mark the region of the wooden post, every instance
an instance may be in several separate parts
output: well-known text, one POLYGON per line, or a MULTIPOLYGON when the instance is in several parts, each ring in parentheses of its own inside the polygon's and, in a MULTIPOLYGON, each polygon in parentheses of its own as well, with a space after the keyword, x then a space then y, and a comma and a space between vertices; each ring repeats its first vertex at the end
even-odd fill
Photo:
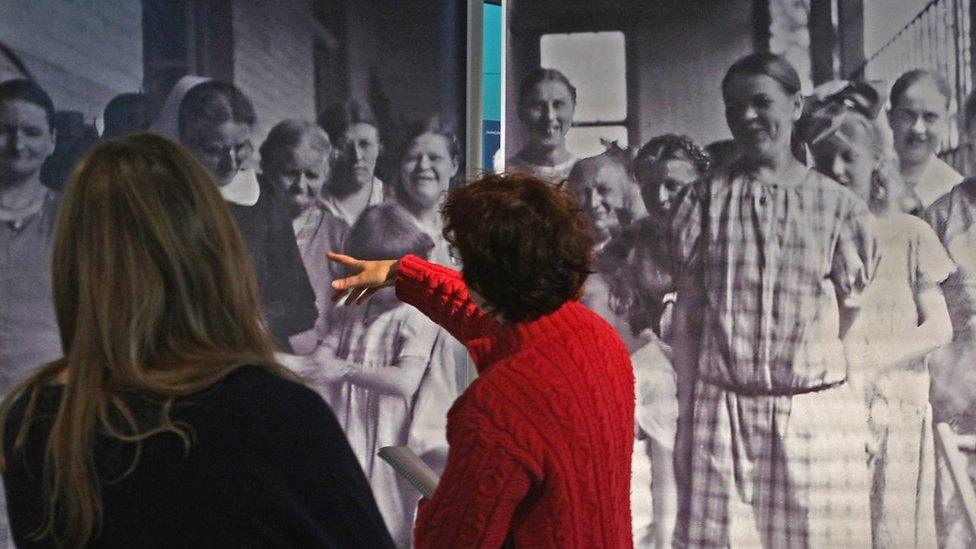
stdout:
POLYGON ((814 86, 836 78, 834 70, 834 52, 836 40, 832 17, 832 6, 833 0, 810 0, 810 13, 808 23, 810 38, 811 74, 814 86))
POLYGON ((755 51, 769 51, 769 46, 771 35, 771 16, 769 6, 770 0, 753 0, 753 10, 752 14, 753 30, 753 43, 755 51))
POLYGON ((840 71, 842 76, 849 79, 861 79, 864 75, 864 66, 866 61, 864 47, 864 11, 863 0, 839 0, 837 4, 840 48, 840 71))
POLYGON ((936 425, 935 436, 938 450, 945 460, 964 509, 972 535, 976 538, 976 493, 966 471, 966 459, 959 450, 955 434, 950 426, 946 423, 940 423, 936 425))

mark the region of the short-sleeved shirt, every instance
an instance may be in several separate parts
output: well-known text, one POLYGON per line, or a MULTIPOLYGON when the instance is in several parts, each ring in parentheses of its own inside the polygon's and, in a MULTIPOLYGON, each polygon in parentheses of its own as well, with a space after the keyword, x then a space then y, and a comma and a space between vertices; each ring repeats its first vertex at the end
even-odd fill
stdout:
POLYGON ((17 222, 0 222, 0 392, 6 392, 29 371, 42 364, 60 358, 62 354, 61 342, 53 304, 51 266, 51 246, 54 227, 58 211, 59 195, 49 190, 39 211, 17 222))
POLYGON ((871 216, 865 203, 833 180, 808 169, 799 167, 791 181, 764 182, 733 166, 688 187, 679 202, 672 221, 672 239, 679 292, 692 290, 705 298, 698 373, 702 380, 740 392, 760 394, 792 394, 844 381, 848 372, 840 336, 839 306, 857 307, 857 300, 872 278, 877 261, 875 238, 870 228, 871 216))
POLYGON ((958 266, 957 271, 949 277, 943 285, 945 295, 956 338, 972 339, 976 331, 976 178, 971 178, 958 185, 926 209, 922 216, 930 225, 953 260, 958 266))
POLYGON ((857 320, 860 327, 852 339, 865 346, 867 352, 860 356, 858 366, 868 376, 878 395, 882 395, 890 402, 896 400, 924 405, 928 400, 929 378, 924 359, 906 367, 886 371, 876 376, 872 374, 889 364, 877 363, 877 357, 884 356, 883 350, 911 337, 920 320, 915 297, 921 292, 938 286, 955 270, 955 266, 934 232, 924 221, 915 216, 899 212, 893 212, 876 219, 875 227, 881 259, 871 285, 863 295, 863 305, 857 320))

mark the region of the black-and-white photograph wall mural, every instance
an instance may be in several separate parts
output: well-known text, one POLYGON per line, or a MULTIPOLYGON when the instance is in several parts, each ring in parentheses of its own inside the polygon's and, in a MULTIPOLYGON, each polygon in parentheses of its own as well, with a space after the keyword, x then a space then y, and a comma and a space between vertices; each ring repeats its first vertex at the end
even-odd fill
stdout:
POLYGON ((972 334, 974 246, 972 220, 973 162, 973 4, 965 0, 877 0, 587 1, 511 0, 506 3, 506 169, 540 176, 575 193, 594 233, 596 262, 582 299, 615 327, 631 351, 637 382, 637 423, 632 492, 634 542, 637 547, 778 547, 798 543, 815 547, 961 547, 975 544, 976 505, 971 485, 976 474, 976 361, 972 334))
POLYGON ((465 349, 415 309, 382 295, 363 308, 334 308, 330 283, 340 272, 325 256, 327 251, 354 253, 357 257, 398 257, 409 252, 455 268, 441 230, 439 209, 445 193, 464 176, 467 3, 450 0, 290 0, 271 2, 196 0, 1 0, 0 5, 0 321, 0 390, 6 392, 38 365, 60 358, 62 352, 51 298, 50 243, 59 197, 77 160, 100 140, 150 130, 187 147, 213 176, 248 247, 261 295, 265 322, 281 352, 279 360, 299 372, 330 403, 362 465, 383 516, 398 546, 409 548, 418 493, 375 455, 381 446, 408 445, 438 471, 446 460, 445 413, 468 381, 465 349))

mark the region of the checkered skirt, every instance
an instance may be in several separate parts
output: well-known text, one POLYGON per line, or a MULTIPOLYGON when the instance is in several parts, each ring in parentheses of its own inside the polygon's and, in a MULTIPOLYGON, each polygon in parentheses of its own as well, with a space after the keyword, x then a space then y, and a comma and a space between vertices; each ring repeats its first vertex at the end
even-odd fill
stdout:
POLYGON ((869 438, 864 402, 846 385, 795 396, 743 396, 700 381, 696 385, 690 487, 683 502, 675 538, 675 547, 857 548, 871 546, 870 491, 867 445, 869 438))

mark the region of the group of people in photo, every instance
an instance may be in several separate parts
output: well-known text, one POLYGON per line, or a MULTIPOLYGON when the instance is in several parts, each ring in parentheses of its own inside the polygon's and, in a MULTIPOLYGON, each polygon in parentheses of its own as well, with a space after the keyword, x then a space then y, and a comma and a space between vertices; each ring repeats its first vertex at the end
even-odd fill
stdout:
MULTIPOLYGON (((625 152, 614 142, 599 156, 578 160, 565 148, 577 93, 570 81, 555 69, 539 69, 526 78, 518 101, 529 142, 506 164, 565 185, 575 193, 590 222, 596 244, 595 269, 582 300, 614 326, 631 351, 637 386, 636 436, 635 463, 633 495, 635 544, 653 546, 967 547, 974 542, 953 477, 934 447, 933 424, 948 423, 959 435, 975 432, 976 382, 969 325, 974 314, 966 280, 976 253, 971 245, 973 210, 966 197, 976 186, 938 156, 947 133, 952 91, 940 74, 920 69, 906 71, 889 89, 880 81, 830 81, 804 97, 798 72, 784 59, 772 54, 752 54, 730 66, 720 86, 733 142, 718 140, 703 146, 680 134, 663 134, 625 152)), ((960 108, 963 142, 969 144, 976 119, 976 96, 960 108)))
MULTIPOLYGON (((634 409, 627 442, 612 428, 593 440, 573 441, 569 427, 549 425, 559 443, 605 445, 611 459, 633 445, 628 485, 614 469, 610 496, 589 494, 593 521, 628 512, 637 547, 969 547, 976 543, 947 464, 935 449, 934 425, 947 422, 957 434, 976 434, 976 296, 976 185, 939 157, 954 93, 939 73, 913 68, 893 82, 831 81, 804 95, 798 73, 782 56, 757 52, 735 61, 719 84, 731 139, 698 144, 678 127, 627 149, 609 141, 600 155, 580 159, 566 146, 578 97, 572 81, 555 68, 537 68, 521 82, 517 103, 527 143, 504 163, 506 173, 543 180, 572 200, 586 223, 591 264, 567 268, 580 286, 558 294, 597 313, 619 337, 633 367, 634 409)), ((91 538, 101 498, 129 497, 92 484, 88 474, 118 478, 128 472, 93 465, 60 416, 77 413, 83 443, 94 444, 98 422, 119 413, 120 425, 142 425, 139 406, 115 408, 111 382, 83 361, 101 357, 131 386, 174 396, 207 386, 204 377, 152 377, 132 365, 141 360, 208 361, 215 326, 231 327, 234 315, 251 313, 246 287, 255 288, 260 315, 223 337, 229 363, 267 359, 271 375, 300 378, 326 402, 351 452, 334 448, 336 463, 357 462, 363 475, 348 480, 345 519, 363 533, 338 530, 332 541, 412 547, 420 493, 376 454, 384 446, 409 446, 452 486, 462 486, 469 466, 472 496, 421 504, 420 543, 439 545, 448 533, 473 543, 534 539, 520 521, 541 520, 536 505, 563 511, 584 496, 554 497, 542 487, 552 465, 530 451, 545 447, 544 437, 511 451, 503 415, 479 425, 484 437, 459 427, 478 408, 505 405, 490 383, 531 383, 539 372, 561 375, 549 365, 504 379, 496 370, 468 398, 470 352, 479 368, 494 351, 476 347, 474 331, 496 330, 486 319, 435 321, 440 284, 453 284, 447 270, 461 271, 470 290, 500 296, 479 260, 507 261, 458 238, 459 225, 481 223, 478 211, 444 221, 445 200, 460 183, 462 142, 444 115, 416 121, 398 144, 387 142, 370 104, 358 98, 327 107, 316 119, 277 120, 260 144, 254 141, 259 116, 247 95, 230 82, 187 75, 176 84, 154 121, 116 115, 114 109, 144 110, 131 93, 109 105, 103 142, 59 185, 45 185, 41 171, 57 145, 52 99, 35 80, 0 82, 0 391, 10 395, 0 413, 13 421, 44 409, 55 426, 50 445, 9 420, 3 432, 5 488, 16 540, 57 532, 65 509, 67 541, 91 538), (181 148, 156 138, 182 145, 215 183, 241 241, 188 214, 177 229, 200 235, 195 248, 144 244, 170 229, 147 213, 128 230, 100 235, 134 247, 130 256, 98 258, 98 239, 57 247, 59 209, 94 227, 114 209, 206 212, 207 195, 195 183, 178 186, 199 202, 184 206, 165 192, 110 194, 99 178, 198 178, 193 169, 167 163, 181 148), (120 318, 141 319, 123 328, 100 316, 113 305, 82 307, 100 285, 125 296, 154 285, 187 289, 180 299, 199 316, 174 330, 196 346, 174 350, 142 312, 164 307, 161 296, 119 301, 120 318), (396 291, 372 291, 358 308, 335 302, 333 284, 370 262, 400 259, 396 291), (254 278, 222 289, 220 280, 148 268, 153 264, 220 264, 224 275, 236 268, 215 249, 241 245, 254 278), (39 390, 18 408, 16 396, 65 375, 64 409, 39 390), (143 262, 142 281, 113 280, 118 261, 143 262), (146 330, 146 349, 110 342, 113 332, 146 330), (463 453, 487 444, 502 446, 493 468, 463 453), (49 460, 74 473, 28 482, 49 460), (209 290, 227 306, 189 304, 209 290), (57 267, 104 277, 68 281, 57 267), (386 182, 378 176, 380 155, 393 157, 386 182), (53 499, 25 495, 36 486, 54 487, 53 499), (472 521, 448 528, 452 506, 472 521), (86 350, 78 332, 91 332, 101 344, 86 350), (116 142, 118 160, 98 167, 116 142), (99 394, 97 404, 85 403, 84 390, 99 394), (103 209, 84 212, 85 197, 103 209)), ((631 413, 614 408, 627 392, 608 377, 607 400, 565 414, 601 425, 631 413)), ((301 411, 314 415, 318 405, 273 384, 263 401, 274 415, 292 398, 301 411)), ((975 94, 959 107, 963 143, 976 142, 975 94)), ((588 356, 610 373, 617 349, 583 333, 573 336, 601 347, 588 356)), ((225 399, 241 398, 230 380, 269 374, 251 371, 224 382, 225 399)), ((494 315, 499 324, 522 321, 513 308, 494 315)), ((115 441, 147 441, 122 427, 115 441)), ((166 419, 158 436, 183 432, 166 419)), ((462 197, 480 205, 491 193, 462 197)), ((616 539, 609 528, 593 540, 616 539)), ((522 254, 512 272, 531 262, 522 254)))

